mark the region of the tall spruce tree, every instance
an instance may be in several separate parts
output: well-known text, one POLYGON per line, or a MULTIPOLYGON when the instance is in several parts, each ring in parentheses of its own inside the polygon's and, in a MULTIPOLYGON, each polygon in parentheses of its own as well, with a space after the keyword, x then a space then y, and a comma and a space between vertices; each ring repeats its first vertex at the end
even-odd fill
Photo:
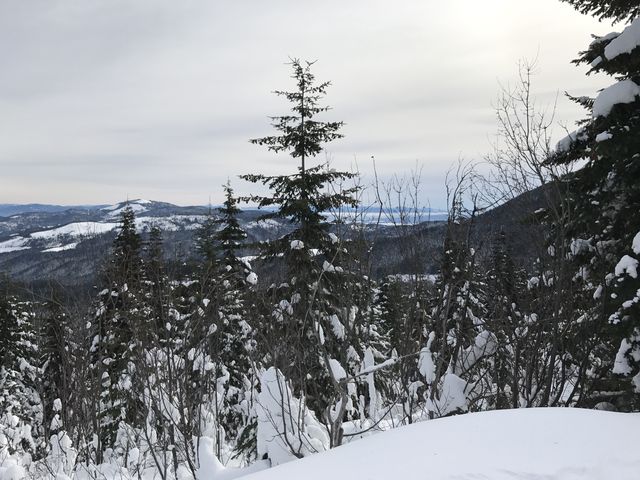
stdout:
POLYGON ((122 211, 119 230, 113 243, 113 248, 104 272, 102 281, 105 288, 99 293, 94 312, 95 317, 90 327, 93 336, 91 343, 92 368, 100 398, 96 413, 97 429, 100 442, 97 452, 99 460, 105 448, 111 448, 115 446, 118 430, 121 425, 133 425, 140 421, 138 399, 134 386, 135 384, 136 361, 141 355, 141 330, 144 296, 141 292, 141 284, 143 276, 143 263, 141 254, 142 238, 136 230, 134 210, 128 206, 122 211))
MULTIPOLYGON (((591 324, 601 341, 598 361, 619 378, 633 378, 626 386, 606 378, 594 384, 594 401, 600 399, 615 402, 621 408, 640 407, 640 331, 639 301, 640 280, 635 269, 639 247, 633 242, 640 229, 640 218, 637 213, 640 206, 640 134, 640 19, 636 18, 623 31, 596 38, 574 63, 590 65, 589 73, 604 73, 616 78, 613 84, 599 92, 594 99, 582 97, 573 99, 589 111, 590 115, 580 123, 580 128, 560 142, 551 161, 560 165, 586 158, 585 165, 566 179, 568 198, 574 212, 568 224, 568 238, 577 281, 581 283, 584 294, 584 311, 580 322, 591 324), (615 392, 609 396, 604 391, 615 392)), ((581 12, 619 21, 630 21, 640 13, 637 2, 617 0, 569 0, 568 2, 581 12)))
MULTIPOLYGON (((262 246, 262 256, 276 266, 284 264, 285 278, 270 288, 271 308, 264 314, 274 319, 265 323, 262 334, 267 362, 279 369, 292 382, 296 393, 304 396, 308 404, 319 417, 325 418, 336 397, 344 394, 346 386, 339 383, 333 374, 329 362, 338 362, 330 343, 332 328, 330 321, 336 313, 337 308, 329 308, 336 283, 331 278, 338 274, 336 239, 331 233, 331 223, 328 217, 329 212, 342 206, 356 206, 355 188, 331 191, 330 187, 353 177, 350 173, 334 171, 324 164, 310 165, 315 156, 322 151, 324 144, 343 137, 339 132, 344 123, 333 121, 321 121, 317 117, 330 109, 320 104, 331 82, 317 83, 311 69, 313 63, 293 59, 291 65, 296 88, 291 91, 275 91, 276 95, 281 96, 291 103, 291 114, 272 117, 272 124, 278 134, 251 140, 254 144, 263 145, 275 153, 286 152, 299 162, 296 173, 276 176, 254 175, 242 175, 242 179, 267 186, 272 193, 268 196, 250 196, 243 200, 256 203, 262 208, 278 208, 264 215, 263 219, 275 218, 291 224, 291 231, 280 238, 262 246)), ((342 308, 340 323, 348 325, 351 308, 342 308)), ((346 349, 341 340, 336 338, 341 348, 346 349)))
POLYGON ((43 418, 42 404, 37 387, 37 382, 41 373, 38 367, 37 349, 35 336, 33 304, 19 299, 9 291, 8 286, 0 282, 0 435, 3 440, 0 446, 0 454, 27 453, 37 458, 44 451, 43 418))
POLYGON ((237 205, 238 201, 229 182, 223 186, 226 201, 218 210, 218 229, 214 237, 219 263, 217 275, 220 286, 218 306, 219 328, 215 335, 214 349, 210 354, 218 360, 219 370, 217 377, 225 376, 225 384, 220 386, 219 393, 221 397, 219 417, 226 430, 225 434, 230 442, 237 443, 238 436, 254 421, 251 415, 252 390, 256 382, 254 377, 251 357, 255 349, 254 331, 250 323, 249 313, 252 307, 251 289, 257 282, 257 275, 253 272, 250 263, 239 257, 238 253, 247 237, 246 232, 240 227, 238 216, 241 212, 237 205))

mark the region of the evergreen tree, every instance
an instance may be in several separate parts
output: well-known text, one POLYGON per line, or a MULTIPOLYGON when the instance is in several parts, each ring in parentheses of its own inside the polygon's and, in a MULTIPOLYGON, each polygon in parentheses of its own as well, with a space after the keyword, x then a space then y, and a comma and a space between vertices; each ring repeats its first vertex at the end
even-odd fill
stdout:
POLYGON ((199 268, 200 274, 208 277, 212 276, 217 263, 218 251, 215 244, 216 234, 220 223, 216 216, 214 216, 210 206, 209 211, 205 219, 196 232, 195 243, 196 252, 198 253, 202 261, 199 268))
POLYGON ((6 285, 0 285, 0 436, 3 440, 0 446, 0 454, 4 454, 5 449, 10 454, 17 452, 32 454, 36 458, 43 453, 45 444, 42 426, 43 420, 42 403, 37 391, 37 382, 41 373, 38 367, 37 350, 34 327, 34 312, 32 303, 22 301, 9 293, 6 285))
POLYGON ((217 276, 220 286, 218 305, 219 328, 215 335, 211 355, 219 364, 218 378, 224 375, 225 381, 219 392, 221 397, 219 418, 226 430, 226 434, 231 443, 236 443, 239 435, 253 422, 250 406, 253 398, 252 392, 257 380, 253 375, 252 355, 255 350, 254 330, 249 321, 249 313, 252 309, 251 289, 257 282, 257 275, 253 272, 250 264, 236 255, 248 236, 240 226, 237 216, 241 213, 229 182, 224 187, 225 201, 218 211, 218 229, 215 235, 215 244, 219 259, 219 266, 217 276))
MULTIPOLYGON (((621 32, 596 38, 574 63, 591 65, 589 72, 607 73, 616 79, 614 83, 600 92, 595 99, 582 97, 573 99, 590 111, 590 116, 582 121, 579 129, 560 142, 551 162, 565 164, 586 158, 586 164, 566 179, 568 198, 573 213, 567 225, 567 242, 570 246, 576 281, 582 285, 583 311, 580 321, 589 323, 600 339, 601 346, 597 361, 616 374, 637 379, 640 367, 635 355, 640 341, 640 320, 636 312, 640 282, 634 270, 626 270, 624 265, 635 235, 640 231, 640 219, 637 214, 640 203, 640 165, 638 161, 640 149, 640 46, 637 39, 640 29, 640 20, 636 19, 621 32), (615 350, 619 348, 618 356, 614 365, 615 350), (618 360, 625 358, 622 369, 618 360)), ((640 13, 637 1, 571 0, 571 4, 580 11, 619 21, 631 19, 640 13)), ((608 399, 615 400, 620 408, 628 408, 629 402, 639 402, 640 381, 634 380, 626 389, 635 389, 636 394, 620 397, 617 393, 608 399)), ((605 378, 594 386, 594 398, 602 397, 598 390, 613 391, 626 388, 622 385, 614 385, 605 378)))
MULTIPOLYGON (((324 144, 342 137, 339 131, 344 123, 320 121, 316 117, 330 109, 319 104, 330 82, 317 83, 311 69, 312 63, 303 64, 295 58, 291 63, 296 89, 292 91, 275 91, 277 95, 284 97, 291 103, 291 114, 272 117, 272 124, 278 134, 251 140, 253 144, 264 145, 273 152, 287 152, 300 162, 296 174, 269 176, 261 175, 243 175, 243 179, 267 186, 272 193, 268 196, 251 196, 243 200, 257 203, 262 208, 278 207, 275 211, 265 214, 262 219, 276 218, 289 223, 292 228, 290 232, 262 247, 262 256, 275 265, 284 264, 288 279, 270 287, 271 309, 264 313, 274 321, 265 322, 263 334, 267 361, 292 381, 296 393, 304 396, 319 418, 327 418, 329 408, 346 390, 346 386, 338 381, 332 373, 330 363, 339 362, 336 351, 328 342, 332 328, 329 322, 341 307, 347 307, 339 312, 340 323, 348 325, 350 305, 335 305, 331 298, 336 292, 335 275, 343 273, 333 263, 338 262, 335 237, 330 230, 329 212, 342 206, 356 206, 355 189, 347 189, 336 192, 330 191, 330 187, 350 178, 352 174, 331 170, 325 165, 310 166, 309 162, 322 150, 324 144)), ((336 347, 345 351, 346 345, 341 338, 336 347)))
POLYGON ((527 323, 523 314, 523 304, 527 295, 526 290, 525 273, 515 266, 507 240, 506 232, 502 230, 493 238, 490 261, 490 268, 487 274, 487 319, 488 327, 497 337, 497 346, 494 361, 494 381, 496 386, 495 399, 493 405, 496 409, 515 408, 520 407, 520 382, 523 369, 522 352, 525 348, 523 335, 526 331, 527 323))
POLYGON ((99 433, 100 445, 98 449, 99 457, 104 449, 115 446, 118 430, 123 422, 127 425, 134 425, 139 422, 139 397, 134 388, 135 384, 136 362, 140 357, 142 344, 142 325, 144 298, 141 288, 143 273, 143 263, 141 255, 142 240, 135 227, 135 216, 132 207, 128 206, 122 211, 119 231, 113 243, 113 248, 109 262, 103 275, 103 281, 106 286, 100 293, 94 310, 95 324, 89 325, 93 336, 91 344, 92 364, 100 400, 97 409, 97 422, 96 429, 99 433))
POLYGON ((225 270, 229 267, 236 270, 240 263, 239 273, 244 277, 246 263, 241 261, 238 257, 236 253, 243 245, 241 244, 246 240, 247 236, 246 232, 240 227, 238 216, 241 212, 237 205, 238 201, 229 182, 223 186, 225 197, 224 205, 218 209, 218 213, 219 217, 217 221, 219 228, 214 236, 217 242, 221 257, 225 270))
POLYGON ((135 215, 134 211, 128 204, 121 213, 119 231, 114 241, 110 264, 107 270, 107 275, 114 281, 123 284, 130 284, 133 286, 140 281, 142 272, 142 260, 141 256, 142 240, 140 234, 136 231, 135 215))
POLYGON ((144 250, 144 285, 142 289, 144 293, 144 320, 141 330, 145 347, 153 347, 166 340, 166 323, 170 306, 170 293, 169 280, 164 259, 164 251, 161 229, 155 224, 151 229, 144 250))
POLYGON ((56 433, 62 426, 67 424, 68 416, 71 412, 72 399, 75 395, 72 385, 72 373, 74 346, 71 341, 72 333, 68 317, 63 307, 62 301, 58 298, 54 289, 52 298, 45 303, 40 336, 40 362, 42 374, 41 392, 44 410, 44 425, 47 432, 56 433))

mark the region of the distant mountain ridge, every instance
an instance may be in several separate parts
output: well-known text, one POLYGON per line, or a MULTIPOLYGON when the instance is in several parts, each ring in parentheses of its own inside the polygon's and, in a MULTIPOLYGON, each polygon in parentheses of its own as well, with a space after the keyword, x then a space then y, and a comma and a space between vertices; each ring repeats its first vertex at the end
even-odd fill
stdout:
POLYGON ((103 207, 107 205, 63 205, 45 204, 33 203, 31 204, 0 204, 0 217, 5 217, 25 213, 46 213, 61 212, 72 209, 94 209, 103 207))
MULTIPOLYGON (((0 272, 6 272, 14 279, 28 283, 53 281, 76 285, 92 285, 110 247, 118 227, 120 214, 127 204, 135 210, 138 230, 144 235, 155 225, 161 229, 167 259, 177 266, 194 259, 195 254, 194 241, 197 228, 208 214, 215 215, 217 206, 179 206, 164 202, 136 199, 109 205, 67 206, 34 204, 26 205, 0 205, 0 211, 11 212, 24 211, 7 216, 0 216, 0 272)), ((395 211, 381 213, 375 208, 343 211, 349 222, 349 216, 355 216, 360 223, 365 223, 367 234, 373 242, 371 252, 372 275, 376 277, 401 273, 432 273, 438 270, 446 228, 447 212, 424 208, 413 226, 411 214, 403 225, 401 212, 395 211)), ((545 205, 546 187, 539 187, 478 216, 475 222, 473 243, 484 251, 498 231, 504 230, 509 233, 509 242, 518 261, 526 263, 536 256, 531 246, 540 243, 531 241, 532 237, 545 233, 527 224, 532 213, 545 205)), ((270 240, 290 231, 291 225, 280 220, 259 221, 260 217, 271 210, 245 206, 239 216, 240 223, 247 233, 249 243, 270 240)), ((247 248, 242 254, 251 255, 256 253, 247 248)))
MULTIPOLYGON (((109 205, 82 205, 70 206, 35 204, 0 204, 0 272, 6 272, 14 279, 30 283, 37 281, 56 281, 67 283, 89 284, 93 281, 114 238, 122 211, 128 206, 135 211, 137 228, 145 236, 153 226, 158 226, 163 233, 164 248, 168 258, 177 263, 184 263, 194 256, 194 234, 208 214, 216 215, 217 206, 180 206, 165 202, 137 199, 109 205)), ((270 211, 266 209, 259 210, 255 207, 244 207, 239 216, 240 223, 248 235, 248 242, 268 241, 289 231, 291 226, 288 222, 275 219, 260 222, 259 217, 270 211)), ((374 209, 347 209, 342 212, 345 216, 344 221, 355 221, 369 225, 379 225, 383 236, 393 236, 394 222, 399 222, 400 212, 392 210, 381 215, 374 209)), ((428 209, 423 209, 419 222, 443 221, 446 217, 446 212, 428 209)))

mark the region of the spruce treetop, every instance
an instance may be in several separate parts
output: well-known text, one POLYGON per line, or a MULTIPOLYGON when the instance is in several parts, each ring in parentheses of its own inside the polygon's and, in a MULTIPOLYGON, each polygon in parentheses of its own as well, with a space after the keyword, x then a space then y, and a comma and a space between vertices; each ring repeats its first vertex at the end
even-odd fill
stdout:
POLYGON ((128 204, 121 213, 120 224, 120 228, 116 237, 113 243, 113 254, 111 262, 109 275, 113 275, 112 280, 116 280, 123 283, 139 281, 142 265, 140 253, 142 246, 142 240, 140 234, 136 231, 135 214, 131 207, 128 204))
POLYGON ((342 137, 338 130, 343 126, 343 122, 325 122, 313 120, 317 114, 328 111, 331 107, 319 105, 320 100, 325 96, 327 87, 331 85, 329 81, 316 84, 315 77, 311 71, 311 67, 316 62, 302 62, 298 59, 292 59, 290 64, 293 70, 292 78, 296 81, 297 89, 293 91, 273 91, 276 95, 285 97, 292 104, 291 108, 292 114, 288 115, 270 117, 273 127, 281 134, 249 140, 253 144, 266 145, 268 149, 277 153, 283 151, 289 152, 293 158, 300 158, 301 162, 300 169, 304 175, 306 167, 306 158, 315 156, 322 151, 322 145, 342 137))
POLYGON ((301 159, 297 174, 269 176, 258 174, 242 175, 242 179, 267 186, 273 193, 269 196, 252 195, 241 199, 246 202, 257 203, 259 207, 279 206, 277 211, 266 214, 261 218, 278 218, 285 219, 298 227, 295 231, 272 243, 274 251, 288 250, 287 245, 290 240, 301 240, 308 248, 319 248, 328 226, 324 212, 343 205, 356 206, 355 188, 343 189, 338 192, 329 192, 327 187, 353 177, 354 174, 332 170, 325 164, 308 167, 305 161, 321 152, 324 144, 342 137, 338 131, 344 124, 340 121, 318 121, 314 119, 317 114, 328 111, 329 107, 319 104, 331 82, 316 84, 314 75, 310 72, 314 62, 302 62, 294 58, 290 63, 293 70, 292 78, 296 80, 297 90, 290 92, 275 90, 276 95, 283 96, 292 103, 292 115, 276 116, 271 117, 273 126, 280 134, 249 140, 254 144, 267 146, 269 150, 276 152, 286 151, 294 158, 301 159))

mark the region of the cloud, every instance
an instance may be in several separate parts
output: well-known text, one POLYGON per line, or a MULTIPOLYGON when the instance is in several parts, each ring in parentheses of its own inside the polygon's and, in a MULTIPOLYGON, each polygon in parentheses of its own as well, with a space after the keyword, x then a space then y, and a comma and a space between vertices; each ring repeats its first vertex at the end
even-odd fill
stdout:
MULTIPOLYGON (((558 89, 591 92, 607 83, 598 78, 588 79, 568 61, 587 45, 589 32, 605 33, 608 28, 554 0, 515 2, 511 0, 441 2, 417 0, 390 3, 377 0, 298 2, 291 0, 229 2, 149 0, 133 2, 122 0, 0 2, 0 165, 2 172, 0 202, 106 203, 121 200, 126 194, 182 203, 201 203, 222 198, 219 184, 244 172, 287 172, 295 166, 285 157, 277 157, 248 143, 247 139, 271 133, 267 116, 284 113, 289 106, 269 92, 289 87, 288 56, 317 59, 316 78, 333 80, 326 102, 334 108, 326 115, 346 122, 344 139, 328 147, 336 165, 347 167, 356 159, 363 164, 374 154, 381 172, 402 171, 424 161, 433 205, 443 204, 443 171, 460 156, 476 158, 489 148, 487 138, 496 131, 491 103, 498 89, 498 80, 513 78, 517 59, 523 56, 539 56, 540 70, 536 86, 547 97, 558 89)), ((562 100, 558 114, 568 123, 579 117, 580 111, 562 100)))

